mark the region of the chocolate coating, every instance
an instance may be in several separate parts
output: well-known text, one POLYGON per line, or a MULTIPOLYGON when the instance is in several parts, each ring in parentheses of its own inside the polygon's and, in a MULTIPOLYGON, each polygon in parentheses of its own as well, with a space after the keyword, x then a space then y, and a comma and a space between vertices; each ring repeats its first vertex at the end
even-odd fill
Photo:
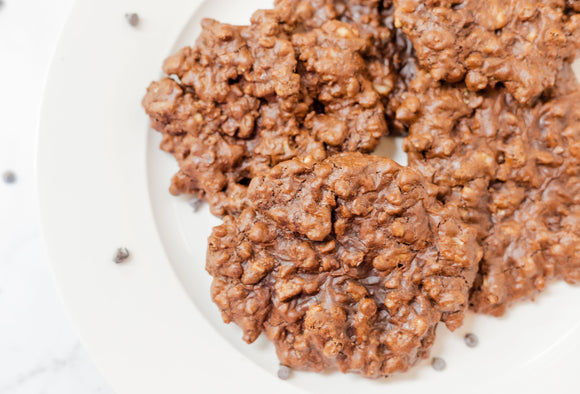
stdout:
POLYGON ((406 33, 415 48, 419 62, 437 79, 455 82, 465 79, 467 89, 478 91, 501 82, 520 103, 530 103, 544 91, 554 85, 557 76, 564 62, 573 58, 580 44, 580 22, 576 2, 559 0, 428 0, 395 0, 395 24, 406 33))
POLYGON ((207 200, 213 213, 217 215, 240 212, 244 208, 247 185, 251 179, 278 163, 295 157, 322 160, 329 155, 344 151, 371 152, 387 129, 382 104, 368 76, 368 71, 360 53, 366 43, 350 25, 334 20, 326 22, 320 27, 307 32, 293 32, 283 22, 287 17, 278 10, 260 10, 253 15, 251 26, 232 26, 209 20, 203 21, 203 30, 194 47, 186 47, 165 61, 164 72, 170 76, 151 84, 143 103, 155 129, 163 134, 162 149, 173 154, 181 168, 173 179, 170 191, 174 194, 196 194, 207 200))
POLYGON ((413 170, 402 167, 389 159, 344 152, 320 163, 308 164, 295 159, 281 164, 252 181, 249 194, 252 205, 238 217, 226 216, 222 225, 215 228, 210 238, 206 268, 213 277, 212 298, 219 307, 226 322, 232 321, 241 327, 247 342, 253 342, 263 330, 276 346, 281 363, 292 368, 320 371, 330 367, 337 367, 344 372, 357 372, 369 377, 387 376, 398 371, 405 371, 419 359, 427 356, 434 339, 436 323, 443 320, 451 330, 460 325, 468 302, 468 294, 481 254, 474 232, 457 218, 457 211, 449 206, 444 207, 426 193, 423 177, 413 170))
POLYGON ((580 89, 568 65, 560 74, 556 89, 549 90, 531 107, 519 105, 507 89, 486 90, 481 94, 470 92, 464 84, 442 85, 424 75, 415 82, 413 96, 422 107, 410 116, 408 111, 404 114, 411 124, 405 146, 409 156, 409 165, 422 173, 434 185, 429 192, 441 200, 459 206, 464 221, 477 229, 485 252, 471 297, 472 307, 477 311, 501 316, 514 300, 532 298, 551 279, 558 278, 577 284, 580 278, 580 212, 578 208, 580 185, 580 151, 577 144, 580 139, 580 89))
POLYGON ((308 31, 319 27, 329 20, 338 20, 349 24, 358 31, 360 36, 365 42, 361 54, 367 66, 373 86, 381 98, 385 110, 386 118, 391 135, 406 134, 406 126, 396 120, 395 113, 400 103, 400 95, 407 90, 409 82, 415 77, 416 63, 416 58, 412 45, 402 31, 394 27, 394 8, 391 0, 277 0, 276 7, 282 14, 291 16, 286 22, 292 29, 308 31))

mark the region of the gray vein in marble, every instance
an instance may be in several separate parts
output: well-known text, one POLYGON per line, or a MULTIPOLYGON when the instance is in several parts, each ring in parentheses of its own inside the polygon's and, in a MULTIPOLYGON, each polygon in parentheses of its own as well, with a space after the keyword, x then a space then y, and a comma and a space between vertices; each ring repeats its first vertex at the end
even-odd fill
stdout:
POLYGON ((0 388, 0 394, 8 394, 13 390, 25 384, 38 376, 49 373, 55 373, 70 365, 77 359, 81 348, 80 343, 76 343, 71 350, 69 350, 63 357, 53 358, 50 362, 38 365, 23 373, 12 380, 0 388))

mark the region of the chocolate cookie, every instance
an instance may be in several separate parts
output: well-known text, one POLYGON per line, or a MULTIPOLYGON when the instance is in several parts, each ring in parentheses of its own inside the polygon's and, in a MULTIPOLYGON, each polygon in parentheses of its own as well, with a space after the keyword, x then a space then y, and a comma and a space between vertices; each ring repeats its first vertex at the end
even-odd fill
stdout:
POLYGON ((215 215, 240 212, 244 206, 246 188, 252 178, 282 161, 297 157, 321 160, 328 155, 343 151, 371 152, 387 129, 382 104, 370 81, 366 67, 360 53, 366 43, 351 26, 337 21, 330 21, 308 32, 294 33, 282 22, 289 18, 278 10, 264 10, 254 13, 251 26, 233 26, 210 20, 203 21, 203 30, 194 47, 183 49, 166 60, 163 68, 168 77, 152 83, 142 103, 152 121, 152 126, 163 134, 162 149, 173 154, 179 163, 180 170, 173 179, 171 189, 172 194, 189 193, 207 199, 215 215))
POLYGON ((505 88, 473 93, 463 84, 443 85, 433 81, 425 74, 417 79, 408 98, 421 104, 419 111, 402 110, 401 117, 410 122, 409 136, 405 143, 410 167, 415 168, 434 184, 429 193, 445 202, 458 206, 465 221, 478 229, 479 239, 484 249, 484 256, 471 298, 472 307, 479 312, 501 315, 513 301, 532 297, 542 290, 549 279, 559 278, 571 283, 580 282, 580 154, 580 88, 568 64, 560 74, 556 89, 550 89, 531 107, 521 106, 505 88))
POLYGON ((468 89, 478 91, 501 82, 520 103, 529 103, 546 89, 554 85, 556 77, 564 62, 572 58, 578 49, 580 20, 576 10, 575 1, 553 0, 490 0, 486 1, 474 0, 395 0, 395 24, 405 32, 415 47, 420 64, 436 78, 456 83, 464 78, 468 89))
POLYGON ((253 342, 263 330, 276 346, 281 363, 297 369, 320 371, 329 367, 337 367, 344 372, 357 372, 369 377, 385 376, 407 369, 419 359, 426 356, 433 342, 437 323, 442 320, 452 329, 460 326, 468 301, 468 291, 474 279, 481 254, 474 231, 462 223, 452 205, 444 206, 427 194, 423 177, 416 171, 399 165, 389 159, 355 153, 342 153, 315 164, 294 159, 280 164, 263 176, 254 178, 250 186, 249 199, 252 204, 237 217, 226 216, 222 225, 215 227, 209 241, 206 269, 213 277, 212 296, 226 322, 232 321, 241 327, 247 342, 253 342))
POLYGON ((384 106, 389 129, 391 134, 403 134, 407 132, 404 125, 397 121, 394 115, 400 103, 400 95, 407 90, 408 83, 415 78, 416 60, 412 45, 400 29, 395 28, 393 21, 394 8, 391 0, 276 0, 276 8, 284 15, 289 15, 290 19, 285 21, 290 29, 307 31, 318 28, 328 21, 337 20, 349 24, 358 31, 360 36, 365 42, 361 54, 366 63, 373 86, 380 96, 384 106))

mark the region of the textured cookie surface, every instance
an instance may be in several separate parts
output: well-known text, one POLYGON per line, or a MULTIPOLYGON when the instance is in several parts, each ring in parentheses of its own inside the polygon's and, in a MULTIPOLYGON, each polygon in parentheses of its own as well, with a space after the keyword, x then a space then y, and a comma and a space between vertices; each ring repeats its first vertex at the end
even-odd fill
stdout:
POLYGON ((203 21, 203 30, 195 46, 185 48, 165 61, 164 72, 169 76, 151 84, 143 103, 155 129, 163 134, 162 149, 173 154, 181 168, 173 179, 171 189, 174 194, 195 194, 207 200, 216 215, 241 211, 245 203, 247 185, 252 178, 282 161, 297 157, 321 160, 328 155, 343 151, 371 152, 387 129, 383 106, 370 80, 366 66, 360 53, 366 43, 350 25, 335 20, 327 21, 318 28, 300 33, 289 31, 284 21, 289 18, 278 10, 262 10, 254 14, 251 26, 233 26, 210 20, 203 21))
POLYGON ((481 251, 476 242, 475 233, 458 219, 456 209, 445 207, 427 195, 423 178, 413 170, 402 167, 388 159, 351 153, 336 155, 318 164, 306 164, 295 159, 278 165, 265 175, 252 180, 249 197, 253 205, 238 217, 226 216, 222 225, 215 228, 209 240, 207 270, 213 276, 212 295, 226 322, 233 321, 242 328, 246 342, 252 342, 263 332, 275 343, 281 363, 293 368, 319 371, 329 367, 337 367, 343 371, 357 372, 369 377, 379 377, 406 370, 419 359, 426 356, 433 342, 437 323, 442 320, 452 329, 460 326, 468 301, 468 292, 476 273, 481 251))
POLYGON ((403 32, 394 26, 394 8, 391 0, 277 0, 276 5, 281 14, 291 16, 285 23, 293 29, 307 31, 318 27, 330 20, 337 20, 349 24, 358 31, 365 44, 361 54, 366 63, 373 86, 381 98, 391 134, 406 134, 406 128, 396 119, 394 115, 400 103, 400 95, 407 90, 408 84, 415 76, 417 65, 413 47, 403 32))
POLYGON ((547 89, 554 85, 557 76, 565 61, 573 57, 578 48, 580 21, 575 1, 553 0, 394 0, 396 25, 406 33, 415 48, 420 64, 431 72, 435 79, 457 82, 465 78, 467 87, 474 92, 501 82, 520 103, 529 103, 547 89))
POLYGON ((475 311, 501 315, 514 300, 530 298, 543 289, 549 279, 559 278, 571 283, 580 282, 580 212, 578 208, 580 187, 580 96, 578 83, 567 65, 560 74, 556 89, 550 89, 532 107, 520 106, 506 89, 487 90, 482 93, 472 93, 463 84, 441 85, 425 75, 414 82, 412 92, 407 99, 415 102, 420 109, 414 113, 410 108, 401 112, 401 118, 410 122, 409 136, 405 143, 410 167, 417 169, 434 185, 430 192, 433 196, 459 207, 464 221, 477 228, 485 256, 470 300, 475 311))

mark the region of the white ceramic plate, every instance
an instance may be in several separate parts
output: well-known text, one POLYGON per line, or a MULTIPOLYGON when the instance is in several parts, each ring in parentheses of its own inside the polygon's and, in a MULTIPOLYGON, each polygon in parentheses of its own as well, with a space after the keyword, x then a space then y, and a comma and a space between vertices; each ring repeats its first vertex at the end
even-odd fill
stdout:
MULTIPOLYGON (((171 197, 166 190, 176 166, 171 158, 158 150, 159 136, 150 130, 140 102, 148 82, 159 77, 162 59, 183 45, 192 44, 199 31, 199 20, 208 16, 232 23, 245 23, 254 9, 271 5, 269 0, 172 0, 160 1, 116 0, 102 1, 78 0, 58 44, 48 79, 38 141, 38 183, 44 230, 56 281, 67 309, 100 370, 119 394, 174 394, 200 392, 284 393, 289 392, 443 393, 502 392, 577 392, 577 355, 580 350, 580 290, 560 284, 552 286, 534 303, 526 303, 512 309, 506 318, 496 319, 483 316, 469 316, 465 325, 453 334, 440 327, 433 355, 445 358, 448 366, 444 372, 435 372, 426 360, 409 373, 387 380, 371 381, 353 375, 296 373, 290 381, 281 382, 275 376, 278 365, 273 347, 263 339, 250 346, 242 342, 239 328, 223 324, 209 294, 210 277, 204 271, 206 240, 212 226, 220 222, 205 209, 194 214, 184 199, 171 197), (125 265, 112 264, 112 257, 119 246, 126 246, 133 256, 125 265), (462 336, 467 332, 477 333, 481 344, 475 349, 465 347, 462 336), (124 18, 125 12, 137 12, 142 19, 138 28, 129 27, 124 18)), ((382 152, 404 163, 405 159, 399 144, 386 140, 382 152)))

